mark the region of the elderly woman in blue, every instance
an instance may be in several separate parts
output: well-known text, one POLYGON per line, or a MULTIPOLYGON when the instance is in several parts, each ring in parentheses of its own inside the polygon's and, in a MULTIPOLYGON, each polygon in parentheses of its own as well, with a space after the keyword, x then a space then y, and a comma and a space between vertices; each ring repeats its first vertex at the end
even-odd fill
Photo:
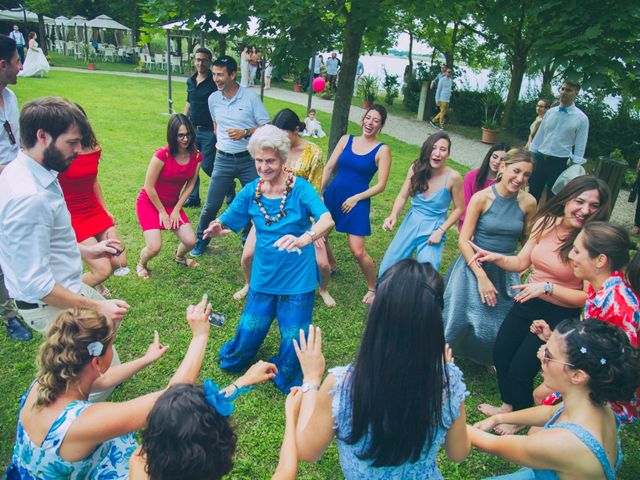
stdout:
POLYGON ((313 242, 326 234, 335 224, 311 183, 284 170, 290 145, 286 132, 272 125, 260 127, 252 136, 248 148, 250 154, 254 157, 259 178, 244 186, 228 209, 205 230, 205 238, 226 235, 232 230, 238 232, 251 220, 254 225, 257 238, 246 306, 239 323, 235 338, 223 345, 219 353, 221 368, 236 371, 245 367, 255 355, 267 334, 273 319, 277 317, 281 336, 279 354, 271 360, 279 369, 274 381, 281 390, 288 393, 291 386, 300 385, 301 371, 292 343, 301 328, 306 329, 311 322, 315 290, 319 279, 313 242), (310 216, 316 221, 312 226, 310 216))

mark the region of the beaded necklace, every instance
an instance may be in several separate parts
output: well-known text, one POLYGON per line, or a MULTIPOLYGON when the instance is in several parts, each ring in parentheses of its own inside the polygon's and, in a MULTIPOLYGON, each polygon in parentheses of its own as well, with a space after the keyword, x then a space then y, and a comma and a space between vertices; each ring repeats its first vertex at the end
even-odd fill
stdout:
POLYGON ((266 221, 266 225, 269 225, 273 223, 277 223, 281 218, 286 216, 286 213, 284 209, 287 197, 292 190, 292 186, 294 182, 294 175, 289 172, 286 179, 284 192, 283 192, 280 204, 279 213, 273 217, 269 216, 261 201, 262 191, 262 186, 265 180, 260 179, 257 185, 254 200, 257 204, 266 221))

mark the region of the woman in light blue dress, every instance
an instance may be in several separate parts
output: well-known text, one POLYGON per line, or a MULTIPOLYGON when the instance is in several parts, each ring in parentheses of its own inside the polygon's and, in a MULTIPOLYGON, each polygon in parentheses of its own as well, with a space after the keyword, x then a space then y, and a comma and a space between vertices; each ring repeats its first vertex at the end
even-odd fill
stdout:
POLYGON ((445 324, 445 338, 457 356, 461 355, 481 365, 492 365, 493 347, 499 328, 513 304, 510 288, 521 283, 518 273, 506 271, 494 264, 479 265, 475 263, 467 264, 474 254, 470 239, 481 248, 507 255, 513 255, 518 241, 524 238, 527 227, 536 210, 535 198, 523 190, 533 170, 533 157, 527 150, 511 149, 501 161, 498 174, 499 182, 474 194, 471 198, 462 230, 457 243, 461 253, 452 264, 446 275, 445 306, 443 317, 445 324))
POLYGON ((331 369, 323 382, 325 363, 322 353, 320 328, 311 327, 306 342, 302 331, 296 349, 304 375, 303 394, 296 431, 298 455, 303 461, 317 461, 335 436, 337 440, 340 465, 346 480, 419 479, 443 479, 435 460, 442 443, 450 460, 461 462, 468 455, 470 447, 466 428, 464 400, 468 394, 459 369, 453 363, 449 349, 445 346, 441 314, 443 287, 442 279, 431 265, 405 259, 390 268, 380 279, 377 294, 371 307, 357 357, 352 364, 331 369))
POLYGON ((560 391, 565 403, 554 406, 543 405, 527 409, 494 415, 468 428, 472 444, 480 449, 525 467, 511 474, 491 478, 507 480, 557 480, 561 478, 598 479, 613 480, 622 460, 619 435, 619 423, 608 402, 630 400, 639 384, 640 359, 637 350, 631 346, 628 338, 622 329, 596 319, 579 320, 575 319, 561 322, 538 353, 541 364, 544 384, 552 390, 560 391), (492 435, 486 432, 502 424, 513 424, 523 426, 538 426, 544 428, 528 436, 512 435, 492 435))
POLYGON ((384 221, 383 228, 388 231, 392 231, 410 195, 411 199, 411 207, 386 252, 380 266, 379 276, 382 276, 387 269, 404 258, 411 258, 415 251, 418 262, 431 264, 438 271, 441 261, 447 230, 456 223, 464 211, 464 203, 463 180, 460 174, 446 165, 450 153, 451 141, 446 132, 437 132, 429 137, 422 146, 419 157, 411 165, 404 183, 394 203, 391 214, 384 221), (447 218, 447 212, 452 200, 454 207, 447 218))

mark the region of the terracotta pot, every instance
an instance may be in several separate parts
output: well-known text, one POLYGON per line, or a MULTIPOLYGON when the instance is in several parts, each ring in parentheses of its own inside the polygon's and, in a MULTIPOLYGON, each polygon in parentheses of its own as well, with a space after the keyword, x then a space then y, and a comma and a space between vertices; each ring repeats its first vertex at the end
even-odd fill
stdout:
POLYGON ((499 130, 492 130, 482 127, 482 135, 481 142, 489 144, 495 144, 497 140, 497 136, 499 132, 499 130))
POLYGON ((94 63, 88 63, 87 65, 87 69, 90 70, 96 70, 96 67, 94 63))
POLYGON ((364 100, 363 103, 363 107, 366 111, 367 110, 373 105, 373 102, 368 100, 364 100))
POLYGON ((302 85, 300 84, 295 83, 293 86, 293 91, 296 92, 302 92, 302 85))

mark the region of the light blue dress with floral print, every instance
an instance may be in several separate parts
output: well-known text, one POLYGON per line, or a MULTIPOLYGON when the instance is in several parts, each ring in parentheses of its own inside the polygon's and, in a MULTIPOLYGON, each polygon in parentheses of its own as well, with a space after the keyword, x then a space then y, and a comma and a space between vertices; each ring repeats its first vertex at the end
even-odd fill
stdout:
POLYGON ((452 363, 447 363, 447 368, 449 383, 443 390, 442 424, 437 429, 432 444, 425 444, 418 460, 413 463, 408 462, 398 466, 384 467, 375 467, 371 466, 372 461, 358 458, 358 453, 365 451, 368 444, 367 436, 360 439, 353 445, 348 444, 344 439, 350 435, 352 410, 350 381, 353 370, 351 365, 344 367, 337 367, 330 370, 336 380, 333 388, 329 394, 333 394, 332 405, 332 415, 335 421, 334 428, 336 434, 339 457, 339 461, 344 475, 347 480, 365 479, 372 480, 400 480, 439 479, 443 478, 436 464, 436 457, 440 446, 444 441, 447 432, 460 413, 460 407, 468 393, 462 378, 462 371, 452 363))
MULTIPOLYGON (((110 440, 99 445, 89 456, 82 460, 73 462, 67 461, 60 457, 59 448, 72 424, 84 410, 93 403, 86 401, 75 401, 68 404, 55 420, 41 445, 37 445, 31 440, 18 418, 16 441, 13 453, 12 463, 7 473, 7 479, 38 480, 51 480, 62 479, 79 480, 83 479, 94 480, 124 480, 129 478, 128 466, 129 460, 132 454, 137 447, 134 434, 130 433, 110 440)), ((21 398, 19 412, 22 410, 30 388, 21 398)))

